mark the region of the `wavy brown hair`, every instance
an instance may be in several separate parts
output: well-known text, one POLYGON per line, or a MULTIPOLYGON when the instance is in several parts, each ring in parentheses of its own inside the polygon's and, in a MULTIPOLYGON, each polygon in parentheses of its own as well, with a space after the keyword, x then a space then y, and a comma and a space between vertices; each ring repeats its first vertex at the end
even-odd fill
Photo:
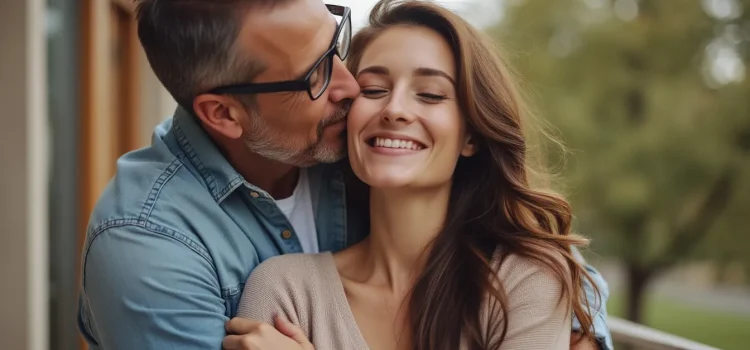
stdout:
POLYGON ((521 121, 530 114, 522 99, 508 66, 488 38, 454 13, 430 2, 410 0, 382 0, 374 6, 369 18, 369 24, 355 35, 347 65, 355 77, 364 51, 384 31, 395 26, 422 26, 439 33, 450 45, 456 62, 458 100, 460 108, 479 147, 475 156, 460 158, 454 173, 448 215, 442 230, 431 244, 425 267, 412 290, 408 306, 409 331, 414 350, 455 350, 463 336, 472 350, 498 348, 507 333, 507 321, 502 330, 485 330, 489 332, 502 331, 497 344, 490 344, 480 327, 480 309, 488 296, 493 303, 499 303, 502 320, 508 320, 506 292, 491 263, 493 254, 499 246, 503 255, 514 254, 538 261, 551 269, 562 284, 562 301, 571 307, 582 326, 583 338, 593 339, 592 318, 582 284, 585 278, 596 289, 595 284, 572 251, 572 245, 587 245, 587 240, 571 233, 571 207, 564 199, 547 191, 536 189, 530 185, 531 169, 527 155, 527 143, 521 121))

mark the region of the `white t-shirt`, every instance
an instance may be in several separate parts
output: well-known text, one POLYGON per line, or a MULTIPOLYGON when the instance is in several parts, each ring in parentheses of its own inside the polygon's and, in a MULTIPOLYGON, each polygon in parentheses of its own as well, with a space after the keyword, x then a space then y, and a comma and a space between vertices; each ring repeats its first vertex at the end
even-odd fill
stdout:
POLYGON ((291 224, 298 237, 304 253, 319 253, 318 239, 315 225, 309 181, 307 170, 302 168, 298 179, 296 188, 290 197, 283 199, 275 200, 276 204, 285 215, 291 224))

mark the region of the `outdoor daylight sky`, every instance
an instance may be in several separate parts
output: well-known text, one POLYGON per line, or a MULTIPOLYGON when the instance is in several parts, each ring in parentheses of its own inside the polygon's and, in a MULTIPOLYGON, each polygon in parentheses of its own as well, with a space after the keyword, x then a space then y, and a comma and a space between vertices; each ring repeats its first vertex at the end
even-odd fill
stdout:
MULTIPOLYGON (((438 0, 436 2, 454 11, 462 16, 478 27, 493 23, 501 17, 501 0, 438 0)), ((327 0, 324 2, 328 3, 350 7, 352 11, 352 25, 355 32, 365 24, 370 11, 377 2, 377 0, 327 0)))

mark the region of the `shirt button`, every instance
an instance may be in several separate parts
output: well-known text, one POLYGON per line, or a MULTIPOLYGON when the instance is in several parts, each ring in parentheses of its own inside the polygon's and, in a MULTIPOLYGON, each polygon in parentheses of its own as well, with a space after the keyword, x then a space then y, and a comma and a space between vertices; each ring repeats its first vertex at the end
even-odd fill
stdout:
POLYGON ((254 191, 253 190, 250 194, 253 198, 257 198, 259 197, 259 193, 254 191))
POLYGON ((289 230, 284 230, 281 235, 283 239, 290 239, 292 236, 292 232, 289 230))

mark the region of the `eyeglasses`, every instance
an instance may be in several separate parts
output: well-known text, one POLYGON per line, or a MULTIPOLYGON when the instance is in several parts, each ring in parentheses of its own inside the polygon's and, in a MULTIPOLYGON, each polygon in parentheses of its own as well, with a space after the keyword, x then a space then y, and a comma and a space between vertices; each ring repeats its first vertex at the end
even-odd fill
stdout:
POLYGON ((330 83, 335 55, 339 56, 342 61, 348 56, 351 39, 351 28, 350 7, 326 4, 329 11, 333 14, 341 17, 329 47, 325 52, 312 66, 303 79, 276 82, 253 83, 224 86, 213 89, 208 93, 221 94, 252 94, 297 91, 307 91, 312 100, 318 99, 325 91, 330 83))

